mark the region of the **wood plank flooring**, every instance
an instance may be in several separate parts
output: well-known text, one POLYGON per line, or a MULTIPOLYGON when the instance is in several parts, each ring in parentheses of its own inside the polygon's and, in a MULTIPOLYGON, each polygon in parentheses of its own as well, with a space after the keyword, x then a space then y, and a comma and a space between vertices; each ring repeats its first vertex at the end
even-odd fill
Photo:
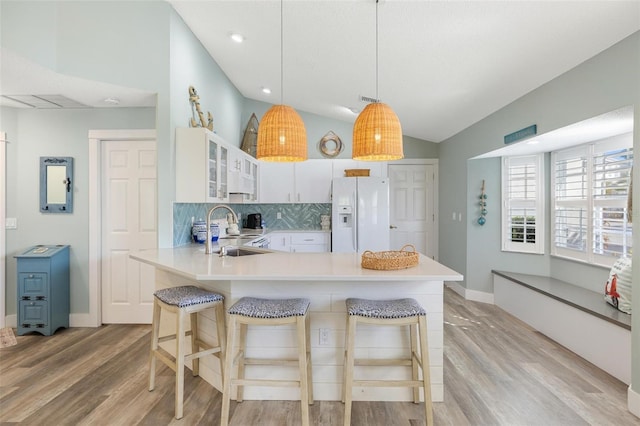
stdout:
MULTIPOLYGON (((448 288, 445 292, 445 339, 444 364, 445 402, 434 404, 435 425, 621 425, 639 425, 640 419, 627 412, 626 385, 540 334, 495 306, 466 301, 448 288)), ((222 396, 205 381, 185 374, 185 417, 179 421, 174 420, 173 372, 164 366, 159 368, 155 391, 149 393, 147 363, 151 327, 136 325, 109 325, 98 328, 75 328, 58 331, 52 338, 35 335, 17 336, 18 345, 0 349, 0 424, 47 425, 214 425, 218 423, 222 396)), ((245 401, 231 406, 232 425, 251 426, 300 425, 299 403, 294 401, 245 401)), ((411 403, 353 402, 353 426, 400 425, 414 426, 425 424, 422 406, 411 403)), ((313 425, 341 425, 343 405, 339 402, 317 401, 310 409, 313 425)))

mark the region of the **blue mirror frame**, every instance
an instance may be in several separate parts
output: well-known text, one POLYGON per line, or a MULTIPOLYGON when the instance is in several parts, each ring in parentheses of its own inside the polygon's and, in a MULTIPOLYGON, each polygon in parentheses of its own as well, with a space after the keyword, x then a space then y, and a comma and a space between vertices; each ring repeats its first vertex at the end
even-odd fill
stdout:
POLYGON ((73 157, 40 157, 40 213, 73 213, 73 157))

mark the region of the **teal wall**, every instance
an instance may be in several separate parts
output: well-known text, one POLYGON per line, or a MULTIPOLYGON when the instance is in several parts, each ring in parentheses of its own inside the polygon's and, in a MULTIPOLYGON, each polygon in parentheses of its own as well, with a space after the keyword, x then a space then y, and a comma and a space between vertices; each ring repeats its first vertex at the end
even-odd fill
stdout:
MULTIPOLYGON (((548 247, 545 255, 503 253, 500 249, 499 207, 500 187, 500 165, 497 159, 470 160, 474 157, 502 147, 504 135, 536 123, 539 135, 629 105, 635 105, 634 149, 640 149, 640 32, 636 32, 610 48, 533 91, 440 144, 439 157, 440 184, 439 193, 440 225, 440 261, 465 275, 463 285, 467 291, 493 293, 490 269, 501 269, 535 274, 543 272, 588 288, 602 284, 606 269, 550 257, 548 247), (476 224, 477 212, 476 204, 482 178, 486 180, 489 197, 487 223, 483 228, 476 224), (465 212, 462 222, 451 220, 451 212, 465 212)), ((632 388, 638 393, 640 389, 640 315, 634 315, 632 329, 632 388)), ((640 185, 637 172, 634 177, 634 203, 640 203, 640 185)), ((640 275, 634 271, 634 293, 640 294, 640 275)), ((640 297, 634 297, 633 310, 640 313, 640 297)), ((640 233, 634 232, 634 246, 640 247, 640 233)), ((634 268, 638 268, 640 253, 634 256, 634 268)), ((636 208, 634 222, 639 223, 638 213, 636 208)), ((640 160, 640 156, 635 156, 636 168, 640 160)))
POLYGON ((6 147, 7 168, 6 205, 6 216, 18 219, 18 229, 6 231, 6 311, 8 315, 16 314, 16 297, 17 293, 16 262, 13 256, 36 244, 70 244, 70 292, 71 296, 70 307, 72 313, 89 313, 89 187, 89 150, 88 131, 95 129, 146 129, 155 127, 155 108, 64 109, 60 110, 18 109, 2 107, 0 112, 2 130, 6 131, 10 142, 6 147), (74 158, 74 209, 72 214, 41 214, 39 207, 39 156, 66 156, 74 158))
POLYGON ((440 144, 440 182, 439 197, 440 219, 440 261, 465 275, 464 286, 470 290, 493 293, 490 269, 516 270, 525 273, 547 273, 560 276, 579 285, 585 285, 583 279, 589 277, 595 271, 598 278, 603 276, 603 270, 560 259, 551 259, 549 255, 503 253, 500 249, 500 164, 498 159, 471 160, 476 156, 502 147, 504 135, 536 123, 539 135, 628 105, 640 104, 639 70, 640 33, 636 33, 573 69, 542 86, 440 144), (489 213, 485 227, 477 225, 477 200, 482 179, 486 179, 489 213), (462 223, 451 220, 452 212, 464 212, 462 223))

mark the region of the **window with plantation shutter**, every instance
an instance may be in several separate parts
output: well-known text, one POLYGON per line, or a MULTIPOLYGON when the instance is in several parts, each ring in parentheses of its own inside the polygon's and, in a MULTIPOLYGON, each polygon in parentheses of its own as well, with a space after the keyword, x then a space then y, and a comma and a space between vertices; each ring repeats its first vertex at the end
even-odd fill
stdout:
POLYGON ((632 245, 632 226, 627 221, 627 206, 633 158, 633 151, 631 133, 565 150, 552 153, 552 187, 553 193, 552 220, 552 254, 610 267, 618 257, 630 256, 632 245))
POLYGON ((544 240, 543 236, 544 226, 544 215, 543 154, 525 156, 505 157, 502 162, 502 197, 503 201, 502 218, 502 240, 503 250, 530 253, 544 253, 544 240))

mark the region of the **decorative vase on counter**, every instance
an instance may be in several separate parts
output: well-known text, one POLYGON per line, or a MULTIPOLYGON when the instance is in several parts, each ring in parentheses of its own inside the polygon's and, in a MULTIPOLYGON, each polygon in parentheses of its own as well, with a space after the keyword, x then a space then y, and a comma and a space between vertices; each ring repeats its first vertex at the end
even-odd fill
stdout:
MULTIPOLYGON (((206 221, 202 220, 198 220, 193 223, 192 230, 192 235, 193 241, 202 244, 206 241, 206 221)), ((211 223, 211 229, 212 241, 217 241, 219 237, 219 225, 216 223, 211 223)))
POLYGON ((321 224, 321 228, 323 231, 327 231, 330 230, 330 216, 328 215, 320 215, 321 219, 320 224, 321 224))

